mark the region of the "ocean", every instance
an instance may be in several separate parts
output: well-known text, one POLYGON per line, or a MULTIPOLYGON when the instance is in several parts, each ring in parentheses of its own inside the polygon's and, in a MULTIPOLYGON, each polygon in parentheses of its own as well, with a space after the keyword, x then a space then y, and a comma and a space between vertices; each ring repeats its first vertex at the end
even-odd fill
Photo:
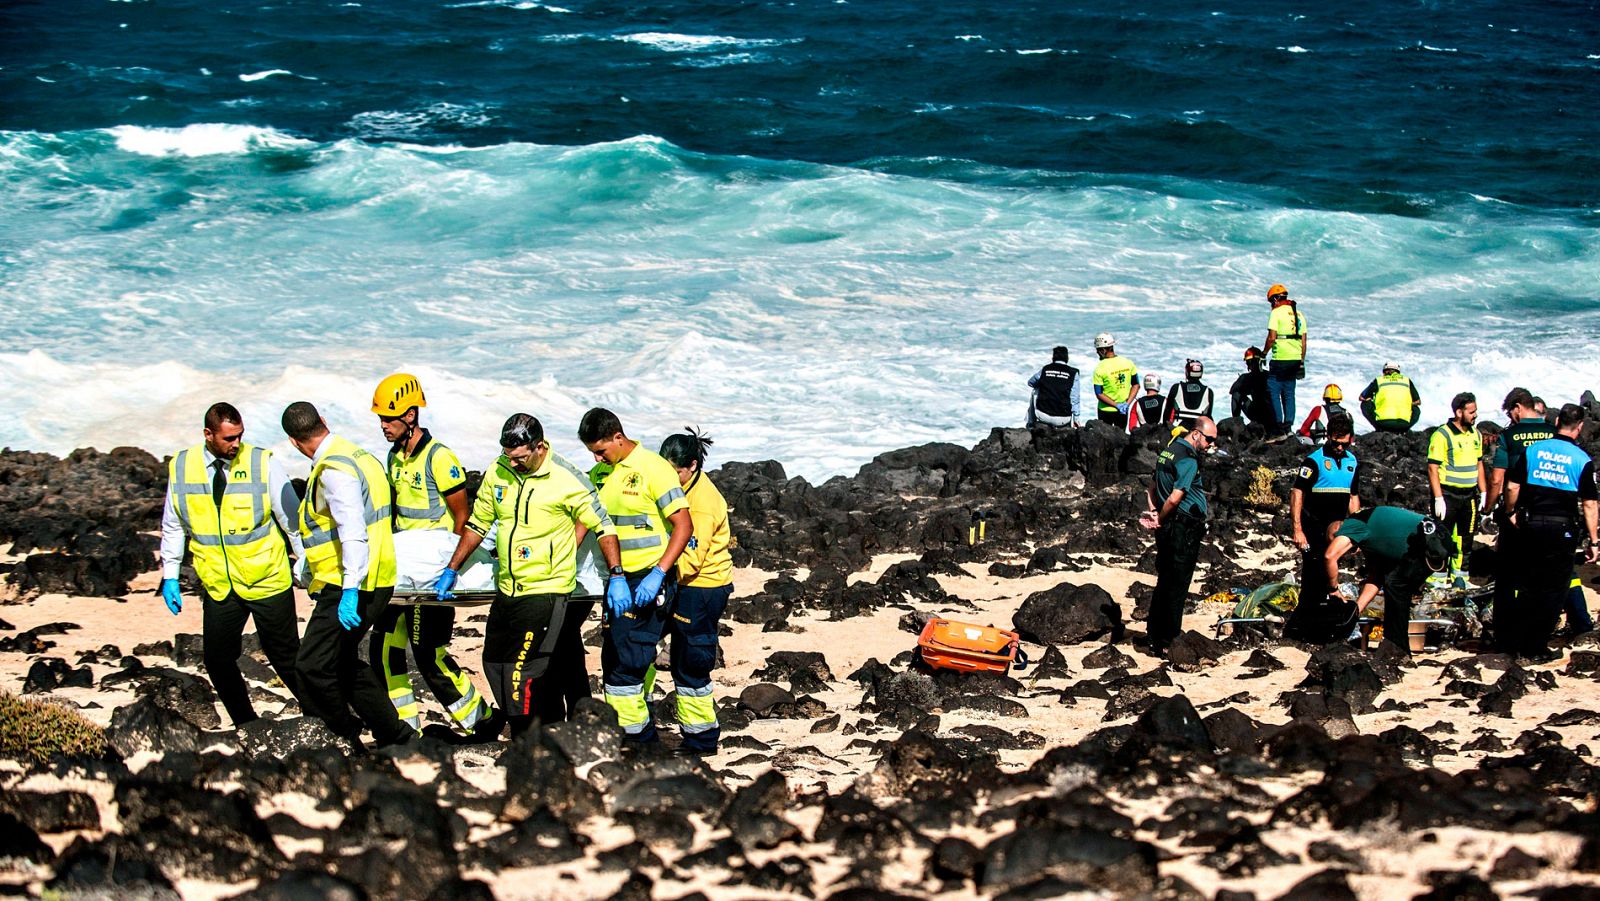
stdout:
POLYGON ((1239 370, 1241 350, 1264 339, 1268 284, 1287 283, 1310 322, 1301 415, 1331 381, 1353 396, 1391 358, 1419 383, 1427 421, 1443 421, 1455 391, 1476 390, 1487 415, 1516 383, 1558 404, 1600 384, 1595 336, 1600 325, 1600 12, 1594 3, 1145 3, 1097 7, 1026 3, 915 4, 898 0, 615 2, 525 0, 237 3, 190 0, 12 0, 0 27, 0 445, 54 452, 131 443, 161 455, 197 440, 204 407, 228 399, 244 411, 248 438, 285 448, 276 418, 288 401, 315 401, 335 428, 379 451, 383 447, 367 404, 376 381, 397 368, 419 374, 431 400, 424 420, 473 467, 489 463, 503 417, 520 410, 540 416, 557 450, 582 461, 575 423, 588 406, 609 406, 647 445, 692 424, 716 438, 712 463, 773 458, 813 481, 849 472, 884 450, 938 439, 967 444, 1024 418, 1028 378, 1060 343, 1088 370, 1094 333, 1114 332, 1121 353, 1170 382, 1194 356, 1221 394, 1239 370))

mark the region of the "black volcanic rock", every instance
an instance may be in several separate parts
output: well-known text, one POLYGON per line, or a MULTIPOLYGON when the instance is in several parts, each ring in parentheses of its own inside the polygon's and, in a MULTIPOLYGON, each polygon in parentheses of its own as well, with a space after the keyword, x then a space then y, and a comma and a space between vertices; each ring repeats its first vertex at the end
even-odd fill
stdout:
POLYGON ((165 667, 149 667, 136 670, 124 670, 101 679, 101 686, 107 688, 130 683, 135 693, 141 697, 157 699, 163 706, 179 713, 186 719, 203 729, 220 728, 221 720, 214 703, 214 694, 210 683, 202 677, 165 667))
POLYGON ((775 651, 767 657, 766 665, 752 674, 753 679, 765 682, 789 681, 792 693, 826 691, 828 686, 835 678, 823 654, 819 652, 785 651, 775 651))
POLYGON ((790 805, 790 793, 784 777, 775 770, 768 770, 757 777, 755 781, 735 792, 724 809, 721 818, 721 824, 729 829, 733 838, 746 850, 774 848, 799 836, 799 829, 782 817, 790 805))
POLYGON ((47 834, 61 833, 73 830, 98 830, 101 825, 99 809, 92 796, 79 791, 62 789, 47 792, 7 789, 0 789, 0 811, 16 817, 36 832, 47 834))
POLYGON ((35 660, 25 677, 23 685, 23 693, 40 693, 52 691, 58 688, 89 687, 93 685, 92 671, 87 665, 75 669, 68 665, 64 659, 56 657, 47 657, 35 660))
POLYGON ((1114 641, 1120 639, 1123 627, 1120 607, 1103 588, 1096 585, 1076 586, 1065 583, 1031 595, 1023 601, 1013 618, 1014 628, 1024 639, 1045 644, 1068 644, 1108 637, 1114 641))
POLYGON ((119 753, 126 757, 145 750, 162 751, 193 751, 201 745, 203 730, 156 697, 147 696, 114 711, 106 735, 107 741, 119 753))
POLYGON ((259 877, 280 867, 285 863, 265 824, 255 812, 254 803, 242 791, 225 794, 213 790, 172 783, 132 779, 118 783, 114 796, 126 839, 138 845, 167 872, 223 882, 242 877, 259 877))
POLYGON ((979 885, 988 893, 1019 886, 1046 877, 1087 885, 1122 896, 1135 896, 1151 892, 1157 880, 1157 852, 1153 845, 1096 830, 1042 823, 1034 828, 1020 829, 995 839, 984 848, 984 861, 979 885))

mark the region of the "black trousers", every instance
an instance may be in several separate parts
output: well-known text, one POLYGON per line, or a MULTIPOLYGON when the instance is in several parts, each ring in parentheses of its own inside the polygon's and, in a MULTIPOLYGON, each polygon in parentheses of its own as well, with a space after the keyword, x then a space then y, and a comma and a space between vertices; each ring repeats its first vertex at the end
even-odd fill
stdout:
POLYGON ((1334 587, 1329 584, 1326 572, 1325 554, 1330 541, 1328 537, 1328 524, 1305 519, 1302 524, 1309 548, 1301 554, 1299 600, 1285 625, 1283 634, 1285 638, 1314 643, 1325 643, 1342 640, 1349 635, 1350 626, 1344 625, 1344 634, 1337 634, 1338 628, 1349 620, 1347 608, 1327 604, 1327 595, 1334 587))
POLYGON ((393 587, 359 592, 360 625, 348 631, 338 621, 338 608, 342 593, 338 586, 325 586, 313 595, 314 607, 302 639, 296 665, 302 690, 302 704, 308 714, 322 718, 335 733, 355 741, 364 725, 378 745, 403 743, 412 731, 400 721, 383 684, 371 666, 361 659, 361 648, 374 621, 384 615, 393 592, 393 587))
POLYGON ((1366 579, 1381 584, 1384 595, 1383 640, 1395 645, 1405 654, 1410 656, 1409 631, 1413 602, 1431 572, 1423 558, 1418 554, 1412 553, 1396 561, 1374 555, 1368 553, 1366 579))
POLYGON ((1492 620, 1495 650, 1504 653, 1515 653, 1520 639, 1517 633, 1518 617, 1517 597, 1520 583, 1527 564, 1522 558, 1522 529, 1511 525, 1503 513, 1497 513, 1498 533, 1496 538, 1495 567, 1495 579, 1492 620))
POLYGON ((1570 592, 1579 533, 1575 522, 1562 519, 1534 518, 1518 527, 1519 563, 1523 571, 1513 608, 1506 610, 1506 620, 1501 619, 1502 610, 1497 603, 1495 617, 1496 636, 1504 636, 1503 650, 1525 656, 1546 653, 1570 592))
POLYGON ((499 707, 507 715, 514 736, 529 727, 535 719, 547 724, 566 720, 577 700, 591 696, 580 632, 594 601, 555 594, 512 596, 497 594, 486 623, 483 662, 484 674, 499 707))
POLYGON ((1196 565, 1201 542, 1206 532, 1205 520, 1176 513, 1157 531, 1157 582, 1152 599, 1146 628, 1152 653, 1164 653, 1167 647, 1181 631, 1184 608, 1196 565))
POLYGON ((203 599, 203 665, 222 703, 235 727, 257 719, 238 661, 242 653, 242 633, 247 622, 253 617, 262 649, 273 669, 299 702, 300 696, 296 663, 300 642, 293 592, 292 588, 260 600, 247 600, 234 593, 220 600, 203 599))
POLYGON ((1452 563, 1454 571, 1462 575, 1468 573, 1473 539, 1478 526, 1478 492, 1476 488, 1462 489, 1445 487, 1442 494, 1445 505, 1445 517, 1439 524, 1454 541, 1458 549, 1452 563))

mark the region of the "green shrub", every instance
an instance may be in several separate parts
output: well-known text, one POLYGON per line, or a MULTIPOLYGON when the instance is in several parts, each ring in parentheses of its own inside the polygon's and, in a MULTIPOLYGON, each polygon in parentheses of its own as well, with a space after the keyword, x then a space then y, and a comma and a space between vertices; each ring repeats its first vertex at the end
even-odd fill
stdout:
POLYGON ((68 757, 103 757, 107 752, 108 746, 103 729, 93 724, 76 712, 58 704, 20 697, 0 690, 0 755, 17 758, 25 757, 42 764, 58 753, 68 757))

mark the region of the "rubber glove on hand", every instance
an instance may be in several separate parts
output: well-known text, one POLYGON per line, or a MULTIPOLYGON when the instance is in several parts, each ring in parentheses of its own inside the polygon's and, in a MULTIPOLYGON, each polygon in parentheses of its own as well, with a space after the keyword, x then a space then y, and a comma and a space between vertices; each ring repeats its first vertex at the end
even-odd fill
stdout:
POLYGON ((454 597, 451 590, 457 582, 458 574, 456 570, 445 567, 437 578, 436 583, 436 598, 441 601, 448 600, 454 597))
POLYGON ((358 589, 346 587, 343 591, 338 608, 338 620, 346 630, 353 630, 361 624, 361 615, 359 609, 358 589))
POLYGON ((1436 496, 1433 500, 1433 514, 1435 519, 1441 521, 1445 518, 1446 506, 1445 499, 1441 496, 1436 496))
POLYGON ((633 603, 633 597, 629 589, 626 576, 616 575, 609 578, 606 596, 606 605, 611 617, 618 617, 629 611, 633 603))
POLYGON ((1126 415, 1129 411, 1131 406, 1130 403, 1124 402, 1115 405, 1119 414, 1126 415))
POLYGON ((161 594, 166 605, 173 615, 179 614, 182 607, 181 595, 179 589, 179 583, 177 579, 163 579, 161 585, 161 594))
POLYGON ((666 575, 659 567, 652 567, 650 571, 642 578, 634 590, 633 597, 633 607, 642 608, 654 603, 666 575))

